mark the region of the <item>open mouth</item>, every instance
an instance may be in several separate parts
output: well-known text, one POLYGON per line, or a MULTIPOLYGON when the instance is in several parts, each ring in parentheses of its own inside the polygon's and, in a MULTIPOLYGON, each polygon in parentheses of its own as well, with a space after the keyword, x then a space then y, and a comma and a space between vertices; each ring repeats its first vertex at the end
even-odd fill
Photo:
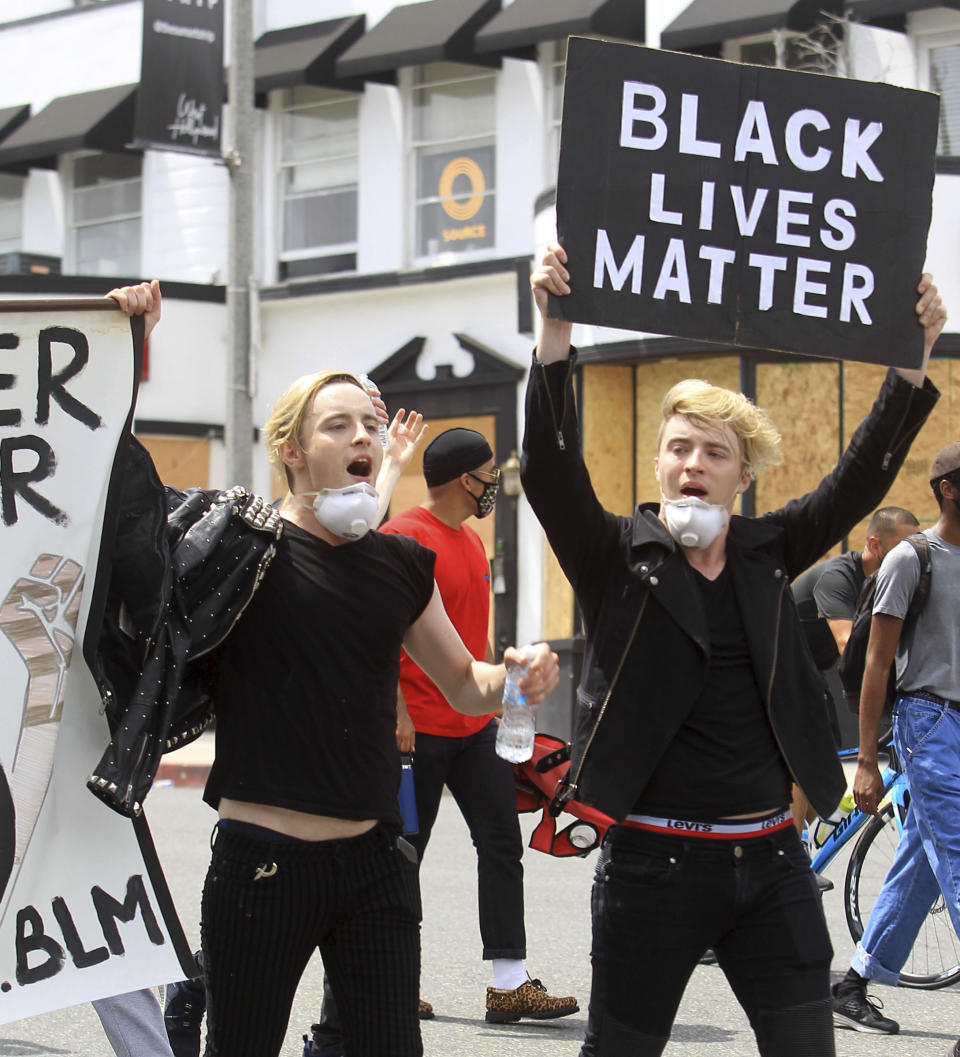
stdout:
POLYGON ((680 489, 680 493, 685 497, 690 497, 703 498, 707 493, 706 489, 701 486, 693 484, 689 484, 684 486, 680 489))
POLYGON ((370 478, 372 471, 372 459, 366 455, 355 458, 347 467, 347 471, 351 476, 363 478, 370 478))

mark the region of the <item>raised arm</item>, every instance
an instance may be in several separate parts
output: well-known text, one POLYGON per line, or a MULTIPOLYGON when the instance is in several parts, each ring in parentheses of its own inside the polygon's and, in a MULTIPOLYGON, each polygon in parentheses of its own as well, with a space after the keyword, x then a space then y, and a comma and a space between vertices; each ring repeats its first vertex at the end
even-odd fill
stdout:
MULTIPOLYGON (((393 492, 403 472, 423 440, 429 428, 423 421, 423 416, 419 413, 411 410, 404 420, 405 409, 401 408, 393 418, 388 431, 388 442, 375 486, 378 496, 377 524, 381 523, 386 515, 393 492)), ((374 401, 375 405, 382 404, 378 396, 374 401)))
POLYGON ((918 388, 923 386, 927 368, 932 349, 947 320, 947 312, 929 273, 924 273, 917 288, 919 296, 915 309, 920 324, 924 329, 924 351, 922 365, 917 369, 896 368, 898 374, 918 388))
POLYGON ((536 304, 541 316, 540 336, 536 351, 537 361, 546 364, 569 359, 572 323, 551 318, 548 313, 548 294, 563 296, 570 293, 569 274, 566 268, 567 254, 559 244, 550 244, 537 269, 532 273, 530 281, 536 304))

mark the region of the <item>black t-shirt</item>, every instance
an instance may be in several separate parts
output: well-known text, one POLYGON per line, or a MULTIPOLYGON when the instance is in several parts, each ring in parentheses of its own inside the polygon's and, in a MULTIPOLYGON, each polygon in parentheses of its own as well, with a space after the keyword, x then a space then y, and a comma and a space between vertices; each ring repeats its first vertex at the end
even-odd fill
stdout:
POLYGON ((220 664, 215 757, 203 798, 215 808, 222 797, 347 819, 396 818, 400 769, 396 741, 396 695, 402 639, 410 625, 419 617, 432 597, 434 554, 410 538, 370 532, 356 542, 333 546, 286 521, 277 553, 253 599, 227 639, 220 664))
POLYGON ((708 620, 710 639, 710 661, 705 687, 666 751, 634 808, 634 813, 695 819, 715 818, 777 808, 790 803, 791 781, 788 769, 776 743, 753 670, 746 634, 729 567, 712 582, 691 568, 702 597, 708 620))
POLYGON ((850 551, 821 562, 807 570, 795 579, 791 586, 800 619, 817 666, 822 671, 828 670, 838 659, 839 655, 834 638, 826 619, 853 619, 857 598, 865 579, 862 567, 862 558, 860 552, 850 551))

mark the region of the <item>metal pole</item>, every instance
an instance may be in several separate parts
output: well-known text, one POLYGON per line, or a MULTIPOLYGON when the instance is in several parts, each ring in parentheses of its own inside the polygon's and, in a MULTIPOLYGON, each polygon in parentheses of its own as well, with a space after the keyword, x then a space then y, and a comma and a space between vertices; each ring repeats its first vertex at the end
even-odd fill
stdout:
POLYGON ((230 183, 228 222, 229 242, 227 301, 227 336, 228 350, 225 436, 226 484, 252 486, 252 454, 253 426, 250 357, 251 335, 251 286, 253 275, 254 166, 255 128, 253 59, 253 0, 231 0, 228 93, 234 142, 227 154, 230 183))

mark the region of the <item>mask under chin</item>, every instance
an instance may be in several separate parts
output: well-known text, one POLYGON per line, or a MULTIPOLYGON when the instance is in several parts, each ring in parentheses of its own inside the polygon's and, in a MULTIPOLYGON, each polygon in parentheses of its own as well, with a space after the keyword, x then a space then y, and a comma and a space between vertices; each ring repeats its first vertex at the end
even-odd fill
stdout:
POLYGON ((330 532, 344 539, 352 541, 362 538, 376 524, 378 505, 378 495, 374 488, 366 483, 358 483, 338 489, 325 489, 316 493, 312 508, 317 521, 330 532))

